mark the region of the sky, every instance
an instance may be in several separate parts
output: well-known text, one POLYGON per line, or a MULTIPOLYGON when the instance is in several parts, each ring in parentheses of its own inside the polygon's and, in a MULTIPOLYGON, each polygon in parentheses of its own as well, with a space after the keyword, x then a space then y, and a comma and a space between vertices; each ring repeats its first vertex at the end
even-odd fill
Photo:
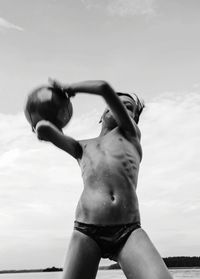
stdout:
MULTIPOLYGON (((41 268, 49 266, 57 266, 62 267, 72 231, 76 205, 83 188, 79 167, 75 160, 49 143, 39 142, 36 138, 24 116, 23 110, 26 97, 33 87, 47 83, 48 77, 54 77, 63 82, 70 83, 84 80, 99 79, 108 81, 117 91, 136 92, 145 100, 146 106, 140 120, 139 127, 142 133, 143 159, 141 164, 137 191, 140 203, 142 225, 163 257, 172 256, 199 256, 200 246, 199 238, 200 230, 200 180, 199 176, 200 166, 200 75, 200 39, 199 35, 200 21, 199 14, 200 4, 198 0, 82 0, 45 0, 41 1, 19 0, 0 0, 0 144, 0 269, 41 268)), ((77 139, 97 137, 101 127, 98 123, 105 104, 101 97, 84 94, 78 95, 72 100, 74 111, 73 118, 63 131, 77 139)), ((111 264, 107 260, 101 264, 111 264)))

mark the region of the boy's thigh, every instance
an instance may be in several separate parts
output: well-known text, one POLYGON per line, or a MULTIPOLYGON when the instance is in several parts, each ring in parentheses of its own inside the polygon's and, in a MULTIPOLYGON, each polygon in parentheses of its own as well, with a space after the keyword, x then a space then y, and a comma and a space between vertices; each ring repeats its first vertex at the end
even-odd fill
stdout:
POLYGON ((74 231, 72 235, 67 254, 64 267, 62 279, 78 279, 82 278, 87 279, 94 279, 96 276, 101 255, 100 249, 94 240, 89 237, 78 231, 74 231))
POLYGON ((133 231, 118 256, 118 261, 127 278, 130 279, 136 278, 139 279, 173 279, 169 272, 161 257, 151 241, 148 236, 143 229, 138 229, 133 231))

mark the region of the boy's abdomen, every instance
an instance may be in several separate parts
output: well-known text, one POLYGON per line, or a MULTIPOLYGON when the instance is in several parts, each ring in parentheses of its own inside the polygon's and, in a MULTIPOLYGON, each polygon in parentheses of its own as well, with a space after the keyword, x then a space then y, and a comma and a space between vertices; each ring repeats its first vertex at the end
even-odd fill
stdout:
POLYGON ((104 187, 95 190, 86 187, 83 192, 79 201, 76 211, 76 215, 75 217, 77 221, 90 224, 104 225, 109 224, 125 224, 140 221, 139 209, 137 195, 136 197, 135 189, 129 190, 126 194, 124 191, 114 190, 113 188, 109 188, 105 190, 104 187))

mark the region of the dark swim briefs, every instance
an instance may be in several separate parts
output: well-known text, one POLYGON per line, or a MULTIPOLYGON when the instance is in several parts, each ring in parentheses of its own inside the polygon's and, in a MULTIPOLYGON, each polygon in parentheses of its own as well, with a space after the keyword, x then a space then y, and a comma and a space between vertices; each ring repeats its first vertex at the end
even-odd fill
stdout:
POLYGON ((102 258, 108 258, 112 260, 115 260, 115 258, 118 253, 125 243, 132 232, 137 229, 141 227, 140 223, 139 222, 120 225, 99 225, 82 223, 75 220, 74 225, 74 229, 92 238, 98 245, 101 250, 101 254, 102 258))

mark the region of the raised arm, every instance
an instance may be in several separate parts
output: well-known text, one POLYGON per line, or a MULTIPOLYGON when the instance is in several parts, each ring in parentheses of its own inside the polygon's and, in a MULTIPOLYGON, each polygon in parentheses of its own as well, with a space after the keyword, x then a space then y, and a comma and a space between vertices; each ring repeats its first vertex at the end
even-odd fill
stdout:
MULTIPOLYGON (((99 80, 95 81, 85 81, 71 84, 62 86, 63 91, 67 93, 69 96, 73 96, 77 93, 85 93, 99 95, 103 97, 110 108, 118 124, 118 125, 122 130, 130 132, 135 135, 137 135, 137 132, 136 127, 129 116, 125 108, 120 99, 117 95, 113 89, 107 82, 99 80)), ((58 82, 53 83, 56 85, 57 83, 58 82)))
POLYGON ((52 143, 59 148, 63 150, 68 153, 76 159, 77 159, 81 158, 82 154, 82 148, 78 141, 70 137, 65 135, 54 125, 50 122, 45 120, 42 120, 37 123, 36 127, 36 131, 38 138, 38 139, 51 142, 52 143))

